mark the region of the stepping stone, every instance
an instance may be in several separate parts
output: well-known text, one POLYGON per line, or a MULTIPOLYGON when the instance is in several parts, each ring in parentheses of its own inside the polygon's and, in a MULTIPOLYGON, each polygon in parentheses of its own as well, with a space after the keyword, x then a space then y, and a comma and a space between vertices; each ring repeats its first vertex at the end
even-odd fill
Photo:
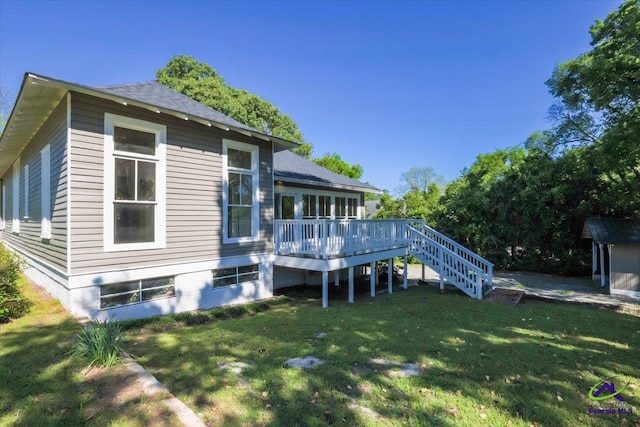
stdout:
POLYGON ((218 368, 221 370, 228 370, 234 373, 238 374, 242 373, 243 369, 244 369, 250 366, 250 365, 243 362, 233 362, 229 363, 224 363, 218 364, 218 368))
POLYGON ((371 363, 379 365, 383 365, 386 369, 387 375, 393 378, 403 378, 420 375, 422 368, 418 364, 410 363, 403 363, 395 362, 385 359, 375 358, 377 359, 370 359, 371 363), (399 370, 393 368, 400 368, 399 370))
POLYGON ((310 368, 314 368, 326 362, 326 361, 318 358, 314 356, 304 356, 306 357, 293 358, 285 361, 284 365, 291 367, 310 368))

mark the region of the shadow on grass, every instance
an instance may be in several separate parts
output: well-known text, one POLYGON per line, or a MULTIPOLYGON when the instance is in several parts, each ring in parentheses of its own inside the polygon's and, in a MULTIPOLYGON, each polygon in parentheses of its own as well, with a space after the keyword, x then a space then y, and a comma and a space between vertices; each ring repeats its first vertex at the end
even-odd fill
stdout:
POLYGON ((85 376, 82 369, 89 361, 69 358, 68 353, 76 341, 76 334, 81 331, 79 323, 66 313, 60 305, 45 295, 43 301, 35 294, 41 290, 26 288, 34 304, 34 310, 26 316, 8 324, 0 324, 0 426, 65 426, 118 425, 137 426, 160 425, 179 425, 176 419, 162 404, 140 396, 139 389, 131 386, 132 379, 124 367, 106 371, 92 370, 85 376))
POLYGON ((69 318, 59 323, 24 325, 15 329, 10 325, 2 325, 4 330, 0 336, 0 415, 9 420, 7 424, 19 426, 48 425, 81 425, 83 421, 80 411, 81 400, 72 378, 79 367, 69 359, 66 353, 69 350, 79 326, 77 322, 69 318))
MULTIPOLYGON (((456 293, 437 294, 437 288, 421 287, 370 298, 360 291, 354 305, 333 298, 329 309, 320 308, 320 289, 294 290, 289 301, 251 316, 194 326, 167 323, 149 324, 131 332, 136 337, 131 350, 143 365, 212 425, 377 425, 381 424, 470 425, 481 423, 524 425, 619 425, 636 421, 624 416, 590 416, 587 392, 597 381, 615 375, 638 386, 639 321, 638 317, 587 308, 530 302, 515 307, 471 299, 456 293), (374 358, 417 363, 424 368, 419 377, 395 378, 370 360, 374 358), (288 358, 312 355, 328 362, 308 371, 282 366, 288 358), (239 374, 219 369, 219 363, 240 362, 250 365, 239 374)), ((635 392, 629 392, 625 403, 636 408, 639 402, 635 392)), ((336 288, 332 296, 342 298, 336 288)))

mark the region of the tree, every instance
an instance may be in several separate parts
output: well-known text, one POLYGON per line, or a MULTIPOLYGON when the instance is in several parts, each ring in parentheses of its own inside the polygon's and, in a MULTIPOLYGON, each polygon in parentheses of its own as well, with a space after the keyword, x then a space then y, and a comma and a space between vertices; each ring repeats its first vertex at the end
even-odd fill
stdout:
POLYGON ((156 75, 159 82, 246 125, 266 134, 268 134, 302 144, 295 151, 306 158, 310 158, 312 150, 311 144, 305 142, 303 137, 296 124, 289 116, 281 113, 279 109, 269 102, 245 90, 231 87, 224 80, 210 65, 201 62, 188 55, 174 56, 165 67, 158 70, 156 75))
POLYGON ((12 102, 11 103, 9 92, 4 88, 0 86, 0 135, 2 135, 10 114, 12 102))
POLYGON ((444 186, 444 179, 431 168, 432 167, 412 167, 409 171, 402 173, 400 179, 403 183, 395 190, 400 194, 405 194, 413 190, 417 190, 425 192, 429 189, 430 185, 434 184, 441 188, 444 186))
POLYGON ((438 201, 441 196, 441 191, 443 179, 430 167, 414 167, 407 172, 403 173, 400 179, 405 183, 398 190, 401 194, 397 199, 386 193, 382 196, 380 202, 380 209, 376 214, 376 218, 399 218, 422 219, 433 226, 433 216, 438 208, 438 201))
POLYGON ((628 206, 617 215, 640 215, 640 145, 637 140, 640 133, 640 38, 637 33, 640 26, 640 0, 628 0, 603 20, 599 20, 590 28, 592 49, 576 58, 560 64, 547 82, 550 92, 560 101, 550 109, 550 115, 555 121, 553 132, 552 145, 563 147, 576 145, 590 147, 583 152, 596 172, 595 179, 611 183, 612 191, 623 197, 628 206))
POLYGON ((361 165, 357 164, 351 165, 342 159, 340 155, 336 153, 331 154, 326 154, 322 157, 312 159, 315 163, 332 171, 345 176, 355 179, 360 179, 363 173, 363 169, 361 165))

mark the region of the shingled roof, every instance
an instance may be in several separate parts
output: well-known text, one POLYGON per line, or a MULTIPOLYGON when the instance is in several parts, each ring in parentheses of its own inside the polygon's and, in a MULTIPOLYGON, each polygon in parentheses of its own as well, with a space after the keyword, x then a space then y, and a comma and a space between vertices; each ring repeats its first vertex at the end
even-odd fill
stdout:
POLYGON ((640 219, 599 218, 588 218, 583 228, 582 237, 591 239, 598 244, 611 244, 634 245, 640 245, 640 219))
POLYGON ((241 134, 274 144, 275 152, 296 147, 298 144, 251 128, 176 91, 156 81, 105 87, 94 87, 38 75, 26 72, 14 107, 3 132, 0 136, 0 175, 3 175, 38 131, 68 92, 80 93, 116 102, 123 105, 129 105, 199 123, 206 126, 215 127, 228 131, 234 131, 241 134))
POLYGON ((119 96, 129 99, 135 100, 159 107, 180 112, 213 121, 222 124, 253 131, 255 130, 233 119, 194 100, 183 94, 156 81, 148 81, 148 82, 102 87, 92 87, 97 91, 119 96))
POLYGON ((382 193, 382 191, 371 185, 336 173, 327 169, 288 150, 274 153, 274 180, 288 183, 327 187, 334 189, 343 189, 355 191, 375 193, 382 193))

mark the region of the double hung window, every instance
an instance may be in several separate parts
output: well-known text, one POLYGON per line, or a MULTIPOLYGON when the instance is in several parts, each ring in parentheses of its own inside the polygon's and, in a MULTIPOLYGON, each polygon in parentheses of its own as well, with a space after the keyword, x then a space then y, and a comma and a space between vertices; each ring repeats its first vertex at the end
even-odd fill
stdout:
POLYGON ((41 167, 40 177, 41 181, 40 183, 41 187, 41 239, 51 239, 52 236, 51 231, 51 181, 50 173, 51 169, 50 160, 50 146, 48 143, 40 153, 41 167))
POLYGON ((20 231, 19 203, 20 183, 20 159, 19 157, 13 165, 12 192, 12 233, 19 233, 20 231))
POLYGON ((153 123, 107 114, 105 124, 105 250, 128 250, 158 248, 165 247, 165 216, 166 204, 165 197, 166 127, 153 123))
POLYGON ((258 147, 234 141, 223 140, 223 167, 225 176, 223 194, 223 239, 225 243, 257 240, 259 219, 258 180, 258 147))

